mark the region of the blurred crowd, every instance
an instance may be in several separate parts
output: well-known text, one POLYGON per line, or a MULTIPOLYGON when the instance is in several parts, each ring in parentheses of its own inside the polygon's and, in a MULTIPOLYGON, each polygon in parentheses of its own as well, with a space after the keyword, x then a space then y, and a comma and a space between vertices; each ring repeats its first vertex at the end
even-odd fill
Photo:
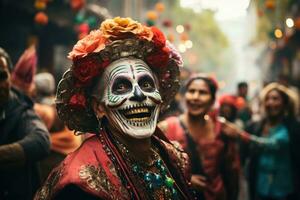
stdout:
MULTIPOLYGON (((246 81, 237 84, 236 93, 218 95, 218 81, 205 74, 192 74, 182 84, 182 88, 167 112, 161 115, 159 126, 170 140, 178 141, 190 157, 192 177, 191 181, 194 193, 199 199, 214 200, 299 200, 300 174, 300 132, 298 91, 286 84, 277 82, 266 84, 258 95, 249 99, 248 94, 249 87, 246 81), (258 108, 254 117, 253 104, 258 108)), ((35 192, 48 175, 51 170, 64 159, 67 154, 77 149, 84 139, 71 131, 59 120, 55 106, 55 96, 56 82, 51 74, 47 72, 36 73, 37 57, 34 46, 26 50, 14 66, 5 50, 0 49, 0 199, 32 199, 35 192)))
POLYGON ((179 141, 191 159, 192 171, 192 185, 196 194, 200 199, 213 200, 293 200, 300 199, 298 188, 300 181, 300 155, 299 151, 300 133, 298 92, 294 87, 278 82, 266 84, 257 96, 250 99, 248 95, 249 86, 247 82, 238 82, 235 93, 218 95, 218 81, 205 74, 196 74, 191 76, 185 81, 179 102, 175 102, 174 110, 170 110, 171 115, 162 120, 159 125, 169 139, 179 141))

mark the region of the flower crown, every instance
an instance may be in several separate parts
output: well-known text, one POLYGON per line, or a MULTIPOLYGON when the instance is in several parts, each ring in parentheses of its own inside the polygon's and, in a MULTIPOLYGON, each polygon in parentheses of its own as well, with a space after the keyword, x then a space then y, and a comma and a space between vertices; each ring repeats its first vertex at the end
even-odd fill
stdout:
MULTIPOLYGON (((151 67, 162 67, 166 66, 171 56, 178 62, 178 65, 182 66, 182 60, 180 56, 172 46, 166 39, 163 33, 158 28, 145 26, 129 18, 123 18, 117 17, 113 19, 108 19, 103 22, 98 30, 91 31, 89 35, 78 41, 71 52, 69 53, 68 58, 72 60, 74 64, 74 72, 79 81, 84 85, 89 83, 93 77, 97 76, 102 70, 109 65, 112 61, 129 55, 118 56, 114 59, 113 54, 117 52, 113 50, 110 52, 103 52, 102 59, 91 56, 104 50, 108 46, 112 44, 116 41, 133 39, 135 41, 143 41, 142 46, 143 46, 147 43, 151 44, 152 48, 148 49, 146 53, 150 52, 144 59, 151 67)), ((134 47, 133 43, 128 45, 128 46, 134 47)), ((140 45, 136 45, 138 49, 140 45)), ((123 53, 126 52, 123 48, 123 53)), ((136 52, 131 54, 137 54, 136 52)), ((137 57, 143 57, 142 55, 137 57)))
POLYGON ((145 26, 129 18, 123 18, 117 17, 113 19, 108 19, 103 22, 98 30, 91 31, 87 36, 77 42, 67 57, 73 61, 72 67, 64 74, 58 86, 56 101, 57 108, 59 117, 65 122, 71 130, 86 132, 87 131, 92 132, 96 131, 97 120, 91 107, 91 100, 90 93, 95 79, 100 76, 108 65, 114 61, 124 57, 135 57, 141 59, 146 62, 156 75, 159 81, 159 89, 164 102, 162 110, 166 107, 175 95, 179 87, 179 66, 183 65, 181 57, 174 47, 167 41, 164 35, 158 28, 145 26))

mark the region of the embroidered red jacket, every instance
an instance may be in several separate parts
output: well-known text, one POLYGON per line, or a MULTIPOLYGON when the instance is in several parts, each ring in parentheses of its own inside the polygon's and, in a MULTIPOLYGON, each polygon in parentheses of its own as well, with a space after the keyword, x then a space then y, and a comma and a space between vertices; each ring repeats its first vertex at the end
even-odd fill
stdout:
MULTIPOLYGON (((62 199, 102 199, 113 200, 144 199, 148 199, 147 194, 141 194, 138 189, 139 185, 134 182, 130 174, 130 170, 122 157, 108 136, 106 132, 102 131, 99 135, 95 135, 89 138, 83 143, 79 149, 67 156, 65 160, 56 168, 52 171, 44 184, 36 194, 35 200, 62 199)), ((164 136, 158 128, 152 139, 158 144, 161 158, 163 159, 175 181, 176 186, 182 199, 192 199, 189 189, 189 182, 190 178, 189 171, 189 163, 187 155, 176 145, 170 142, 164 136)))

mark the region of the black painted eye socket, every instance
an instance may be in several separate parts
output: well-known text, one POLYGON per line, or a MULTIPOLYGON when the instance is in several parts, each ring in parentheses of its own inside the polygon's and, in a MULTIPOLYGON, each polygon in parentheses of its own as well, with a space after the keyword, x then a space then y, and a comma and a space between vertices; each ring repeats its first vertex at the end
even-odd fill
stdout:
POLYGON ((117 78, 114 82, 112 88, 112 93, 115 94, 125 94, 131 91, 132 90, 132 86, 131 82, 127 79, 123 77, 119 78, 117 78))
POLYGON ((154 81, 149 75, 144 75, 146 76, 142 76, 139 80, 138 83, 141 89, 146 92, 153 92, 155 90, 155 86, 154 81))

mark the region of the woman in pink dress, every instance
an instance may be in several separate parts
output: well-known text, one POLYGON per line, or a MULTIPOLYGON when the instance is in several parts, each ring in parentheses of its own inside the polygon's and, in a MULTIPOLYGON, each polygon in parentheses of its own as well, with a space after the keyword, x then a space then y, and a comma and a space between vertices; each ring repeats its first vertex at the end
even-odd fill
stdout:
POLYGON ((234 142, 222 134, 221 123, 214 116, 211 111, 215 101, 217 89, 217 83, 212 78, 204 76, 196 76, 187 81, 185 94, 186 110, 182 115, 175 117, 170 117, 160 123, 160 127, 162 128, 169 139, 178 141, 189 155, 192 166, 192 185, 194 189, 195 196, 199 199, 214 200, 237 200, 238 188, 239 160, 234 142))

